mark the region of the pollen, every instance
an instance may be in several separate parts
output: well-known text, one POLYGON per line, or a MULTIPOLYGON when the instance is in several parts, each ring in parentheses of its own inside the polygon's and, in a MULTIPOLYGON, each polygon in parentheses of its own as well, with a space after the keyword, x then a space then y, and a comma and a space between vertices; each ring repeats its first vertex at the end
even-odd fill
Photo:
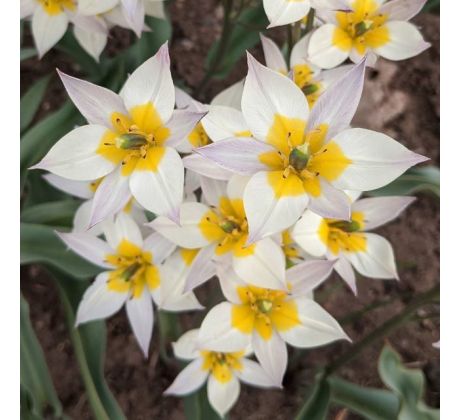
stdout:
POLYGON ((145 287, 151 290, 159 286, 160 281, 158 268, 152 264, 152 255, 127 240, 123 240, 117 248, 117 253, 112 255, 106 255, 105 261, 116 267, 109 275, 107 286, 109 290, 116 292, 124 293, 129 292, 132 298, 136 298, 140 297, 145 287))
POLYGON ((234 370, 242 371, 241 359, 244 355, 244 352, 235 352, 229 353, 209 351, 201 351, 201 355, 203 359, 202 370, 210 371, 216 380, 222 383, 228 382, 232 379, 234 370))

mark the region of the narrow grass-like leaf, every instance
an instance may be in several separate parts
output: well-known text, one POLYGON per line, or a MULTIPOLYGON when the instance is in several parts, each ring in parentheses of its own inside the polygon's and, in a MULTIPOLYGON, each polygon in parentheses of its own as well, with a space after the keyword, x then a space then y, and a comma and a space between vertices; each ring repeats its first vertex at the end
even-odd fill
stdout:
POLYGON ((20 314, 20 359, 21 367, 20 371, 21 385, 21 418, 44 418, 45 411, 49 413, 51 411, 56 419, 62 415, 62 407, 57 395, 39 342, 32 327, 29 316, 29 306, 26 300, 21 295, 20 314))
POLYGON ((35 48, 30 47, 20 48, 20 61, 23 61, 33 57, 37 55, 37 52, 35 48))
POLYGON ((330 388, 328 382, 323 379, 319 379, 315 384, 308 398, 303 406, 296 416, 294 420, 323 420, 327 418, 328 413, 328 409, 330 401, 330 388))
POLYGON ((49 74, 35 82, 25 94, 21 97, 20 106, 20 128, 21 132, 29 126, 33 119, 36 113, 39 108, 44 96, 51 76, 49 74))
POLYGON ((24 222, 38 224, 48 224, 56 226, 72 226, 73 217, 76 211, 81 204, 81 202, 76 200, 68 199, 60 201, 43 203, 28 207, 21 214, 21 222, 24 222))
POLYGON ((20 239, 21 241, 21 264, 40 263, 44 263, 49 264, 67 274, 76 278, 89 278, 101 272, 102 268, 96 266, 83 259, 70 250, 67 249, 65 244, 58 238, 53 227, 44 225, 28 223, 21 223, 20 239))
POLYGON ((75 328, 75 315, 82 296, 89 284, 85 281, 77 281, 73 278, 53 268, 49 268, 57 284, 64 310, 71 340, 75 353, 90 405, 95 419, 100 420, 124 420, 125 417, 115 398, 111 392, 104 378, 103 366, 106 349, 106 329, 104 321, 94 321, 75 328))

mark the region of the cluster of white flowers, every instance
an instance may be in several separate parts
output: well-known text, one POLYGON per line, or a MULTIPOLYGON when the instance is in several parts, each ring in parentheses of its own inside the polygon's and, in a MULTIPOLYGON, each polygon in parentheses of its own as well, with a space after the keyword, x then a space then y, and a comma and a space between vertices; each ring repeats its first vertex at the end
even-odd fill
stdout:
MULTIPOLYGON (((241 382, 262 387, 281 387, 288 360, 287 345, 307 349, 348 338, 336 320, 314 301, 313 292, 335 269, 356 295, 355 270, 365 276, 378 279, 398 279, 392 247, 386 239, 369 231, 397 217, 413 201, 412 197, 359 198, 360 193, 385 186, 415 164, 427 160, 386 135, 366 129, 349 127, 362 95, 366 65, 376 54, 395 59, 412 56, 427 46, 412 33, 399 38, 397 29, 414 27, 391 18, 410 17, 423 2, 392 1, 379 9, 379 1, 355 0, 352 9, 329 13, 328 21, 294 46, 288 67, 276 43, 262 36, 267 68, 248 54, 248 77, 220 93, 209 105, 200 103, 173 85, 167 44, 129 76, 120 94, 61 73, 59 74, 71 99, 89 123, 66 134, 34 168, 47 169, 46 180, 59 189, 86 200, 75 215, 74 232, 58 234, 73 251, 105 269, 87 290, 78 309, 77 324, 110 316, 125 305, 131 326, 143 352, 147 357, 154 321, 153 303, 165 312, 203 309, 193 290, 215 276, 226 300, 209 309, 199 329, 186 332, 173 346, 176 357, 191 361, 165 393, 182 396, 199 388, 207 380, 209 403, 223 416, 237 400, 241 382), (350 57, 354 61, 368 52, 357 64, 326 70, 350 57), (147 219, 144 209, 156 215, 147 219), (248 358, 253 352, 258 362, 248 358)), ((264 1, 272 24, 285 24, 305 17, 310 2, 264 1)))
POLYGON ((54 46, 64 36, 70 21, 74 26, 74 35, 80 45, 97 61, 107 43, 109 30, 115 26, 133 30, 139 38, 142 32, 151 30, 144 23, 145 15, 164 18, 163 0, 21 0, 20 18, 31 18, 32 35, 40 58, 54 46))

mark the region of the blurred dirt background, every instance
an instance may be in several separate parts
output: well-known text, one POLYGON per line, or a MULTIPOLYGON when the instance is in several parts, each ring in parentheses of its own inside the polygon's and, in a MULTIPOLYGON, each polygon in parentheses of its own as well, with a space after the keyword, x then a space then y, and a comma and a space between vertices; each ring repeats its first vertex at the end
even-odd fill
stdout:
MULTIPOLYGON (((416 58, 398 63, 380 60, 375 70, 368 72, 364 95, 353 125, 381 131, 397 139, 414 151, 430 157, 433 163, 439 165, 439 16, 426 13, 414 20, 433 47, 416 58)), ((439 202, 432 196, 420 195, 415 203, 396 221, 377 231, 391 241, 394 247, 401 281, 381 281, 362 278, 358 279, 359 297, 355 298, 335 275, 317 292, 317 297, 326 309, 339 320, 350 311, 359 310, 371 302, 385 298, 392 299, 393 303, 373 311, 346 325, 345 330, 354 341, 367 334, 402 309, 413 294, 427 290, 439 282, 439 202)), ((149 360, 144 360, 131 333, 125 313, 121 312, 108 321, 108 339, 105 372, 108 383, 128 419, 184 419, 182 400, 161 395, 180 370, 163 365, 159 357, 157 329, 153 338, 149 360)), ((77 366, 54 284, 38 266, 22 268, 21 290, 30 305, 32 323, 42 346, 60 399, 66 414, 75 419, 91 419, 91 413, 77 366)), ((173 37, 170 44, 173 74, 191 87, 197 86, 204 74, 203 63, 210 46, 219 33, 223 13, 215 0, 195 0, 192 8, 185 0, 177 0, 171 4, 170 14, 173 25, 173 37)), ((240 399, 229 416, 235 419, 291 419, 298 410, 317 366, 328 362, 345 351, 350 344, 337 343, 320 349, 306 352, 297 365, 291 367, 285 376, 285 391, 263 391, 243 386, 240 399)), ((439 351, 431 346, 439 337, 438 319, 426 319, 405 325, 386 338, 411 366, 422 368, 427 378, 427 403, 439 407, 439 351)), ((361 385, 382 387, 376 368, 376 361, 383 345, 382 340, 369 347, 338 372, 342 377, 361 385)), ((34 80, 58 67, 77 76, 79 72, 62 54, 52 51, 41 61, 30 59, 22 63, 21 92, 25 91, 34 80)), ((37 118, 59 107, 65 99, 65 92, 55 76, 37 118)), ((203 95, 208 100, 221 90, 246 75, 246 65, 243 58, 225 81, 213 81, 203 95)), ((199 315, 192 314, 180 317, 186 328, 197 324, 199 315)), ((120 45, 127 44, 128 32, 118 31, 113 35, 120 45)), ((421 318, 438 309, 428 307, 418 314, 421 318)), ((262 60, 261 47, 250 52, 262 60)), ((199 290, 201 299, 206 298, 207 290, 199 290)), ((281 38, 283 33, 274 31, 274 37, 281 38)), ((349 414, 348 419, 359 418, 349 414)))

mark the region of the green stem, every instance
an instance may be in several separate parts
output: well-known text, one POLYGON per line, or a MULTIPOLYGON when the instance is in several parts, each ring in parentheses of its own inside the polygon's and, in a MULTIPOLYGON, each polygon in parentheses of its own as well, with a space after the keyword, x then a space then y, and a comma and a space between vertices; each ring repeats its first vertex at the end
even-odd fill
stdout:
POLYGON ((419 308, 430 302, 439 298, 440 288, 438 283, 437 285, 428 291, 417 296, 413 300, 402 312, 388 320, 374 331, 352 346, 341 356, 325 368, 325 374, 326 376, 331 374, 337 370, 343 365, 355 358, 362 350, 375 341, 387 336, 391 331, 397 328, 407 321, 411 319, 415 311, 419 308))
POLYGON ((160 357, 164 363, 171 366, 176 364, 174 358, 170 357, 167 349, 170 343, 178 338, 180 334, 180 327, 177 315, 159 310, 157 313, 159 329, 160 331, 160 357))
POLYGON ((305 30, 305 34, 306 34, 312 30, 313 28, 315 13, 315 9, 311 8, 307 16, 307 21, 305 30))
POLYGON ((216 49, 217 52, 208 69, 204 77, 200 83, 195 90, 194 94, 197 96, 205 89, 217 70, 218 70, 222 59, 225 55, 227 51, 228 45, 234 28, 233 21, 231 18, 231 13, 233 5, 233 0, 223 0, 224 6, 224 19, 222 32, 220 40, 218 45, 216 49))
POLYGON ((64 307, 64 311, 66 316, 66 320, 72 344, 77 360, 90 405, 92 409, 95 419, 100 420, 109 420, 109 417, 100 399, 95 385, 86 359, 82 341, 77 329, 74 327, 75 321, 72 306, 63 290, 57 281, 56 283, 59 290, 59 294, 64 307))

